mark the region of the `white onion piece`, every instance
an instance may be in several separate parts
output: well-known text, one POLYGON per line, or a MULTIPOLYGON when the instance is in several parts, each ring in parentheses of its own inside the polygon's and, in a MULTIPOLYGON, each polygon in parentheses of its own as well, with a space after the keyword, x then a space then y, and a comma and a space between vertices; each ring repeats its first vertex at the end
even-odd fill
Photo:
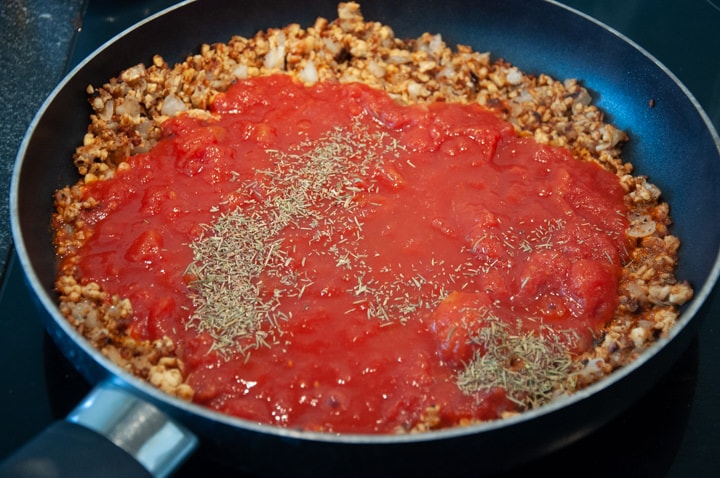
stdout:
POLYGON ((171 94, 166 97, 161 109, 161 114, 167 116, 174 116, 178 114, 187 110, 187 106, 178 97, 173 94, 171 94))
POLYGON ((305 83, 312 84, 318 81, 318 73, 316 68, 314 62, 308 61, 305 65, 302 71, 298 74, 300 80, 305 83))
POLYGON ((649 215, 641 215, 631 221, 630 226, 627 233, 630 237, 637 238, 646 237, 652 235, 656 230, 656 224, 649 215))

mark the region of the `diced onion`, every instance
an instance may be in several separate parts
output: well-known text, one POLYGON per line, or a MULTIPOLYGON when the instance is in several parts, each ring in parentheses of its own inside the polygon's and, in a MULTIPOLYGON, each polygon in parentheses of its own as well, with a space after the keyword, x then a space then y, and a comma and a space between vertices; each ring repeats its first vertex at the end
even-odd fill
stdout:
POLYGON ((166 97, 161 110, 162 115, 170 116, 174 116, 181 112, 187 111, 187 107, 176 95, 171 94, 166 97))

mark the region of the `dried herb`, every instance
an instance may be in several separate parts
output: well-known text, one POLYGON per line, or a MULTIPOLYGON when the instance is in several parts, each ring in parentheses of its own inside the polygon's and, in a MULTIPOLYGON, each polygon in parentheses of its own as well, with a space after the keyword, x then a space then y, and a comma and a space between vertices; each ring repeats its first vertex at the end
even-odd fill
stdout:
MULTIPOLYGON (((370 178, 372 170, 382 164, 383 155, 394 155, 400 147, 395 140, 380 132, 374 133, 357 123, 346 129, 337 127, 316 140, 303 142, 285 151, 267 150, 274 163, 273 168, 257 172, 256 179, 240 184, 239 191, 256 191, 255 198, 239 208, 220 214, 213 224, 203 226, 203 234, 192 243, 193 259, 186 272, 192 279, 189 286, 195 310, 186 326, 210 334, 214 341, 213 348, 224 354, 237 350, 247 356, 253 348, 270 345, 282 332, 282 322, 290 318, 282 310, 281 297, 301 297, 313 279, 288 271, 289 255, 283 240, 282 230, 295 228, 312 230, 312 241, 319 243, 316 254, 332 255, 338 267, 351 268, 359 281, 353 292, 359 297, 381 294, 385 287, 361 282, 369 270, 362 257, 339 241, 332 244, 339 226, 353 231, 356 242, 362 238, 362 219, 364 211, 353 212, 357 207, 353 199, 361 190, 360 183, 369 191, 376 187, 370 178), (276 278, 285 288, 276 288, 270 293, 263 290, 262 276, 276 278)), ((387 296, 370 304, 368 315, 387 317, 387 296)))
POLYGON ((476 312, 481 314, 483 325, 471 337, 472 342, 478 346, 473 358, 458 375, 457 384, 466 394, 472 394, 498 387, 505 390, 508 398, 524 410, 536 408, 550 401, 563 391, 572 391, 575 387, 575 370, 572 356, 568 350, 567 343, 574 338, 574 333, 565 331, 557 332, 547 326, 541 326, 538 331, 523 330, 520 322, 513 325, 503 321, 493 315, 487 307, 476 312))

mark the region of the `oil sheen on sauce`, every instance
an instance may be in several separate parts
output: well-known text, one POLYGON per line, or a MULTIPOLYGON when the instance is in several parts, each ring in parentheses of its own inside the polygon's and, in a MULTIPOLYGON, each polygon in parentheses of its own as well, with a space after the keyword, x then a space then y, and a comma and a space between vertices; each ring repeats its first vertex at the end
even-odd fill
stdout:
POLYGON ((359 84, 319 83, 307 88, 282 75, 239 81, 214 101, 211 120, 181 114, 163 123, 164 137, 150 152, 128 158, 129 166, 109 180, 87 184, 86 195, 98 199, 99 206, 83 214, 91 237, 79 253, 79 271, 86 281, 95 281, 110 293, 129 298, 134 309, 128 332, 140 339, 173 338, 199 404, 254 421, 301 429, 363 433, 388 433, 416 426, 434 408, 436 425, 451 425, 474 419, 492 419, 519 406, 503 388, 495 385, 467 391, 456 384, 464 366, 485 353, 476 332, 496 321, 529 333, 558 335, 570 354, 584 351, 611 318, 617 305, 617 283, 626 248, 624 192, 616 176, 591 163, 578 161, 567 150, 540 145, 515 133, 511 125, 478 106, 437 103, 402 107, 384 93, 359 84), (212 320, 199 312, 212 309, 212 320), (225 270, 229 279, 217 278, 225 270))

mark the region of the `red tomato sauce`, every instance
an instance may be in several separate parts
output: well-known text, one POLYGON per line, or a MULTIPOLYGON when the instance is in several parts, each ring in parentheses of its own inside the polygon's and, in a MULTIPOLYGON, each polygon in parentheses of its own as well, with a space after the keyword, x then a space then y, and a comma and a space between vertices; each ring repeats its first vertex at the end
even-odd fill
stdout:
MULTIPOLYGON (((572 333, 566 343, 573 354, 586 350, 612 316, 618 302, 617 283, 626 252, 624 192, 617 177, 592 164, 576 160, 567 150, 543 146, 516 135, 511 125, 478 106, 443 104, 400 106, 384 93, 356 84, 319 83, 307 88, 283 75, 239 81, 214 101, 212 121, 181 115, 163 122, 165 136, 152 151, 129 158, 127 167, 110 180, 88 184, 86 194, 100 201, 98 207, 84 214, 90 237, 80 252, 79 271, 86 281, 97 281, 107 292, 130 298, 134 310, 129 334, 142 340, 171 336, 186 367, 195 402, 250 420, 296 428, 337 432, 386 433, 415 426, 429 407, 438 407, 441 424, 452 425, 467 419, 493 419, 518 406, 498 386, 466 394, 456 384, 457 374, 475 353, 483 353, 470 338, 483 319, 470 311, 491 310, 494 317, 530 331, 543 327, 572 333), (295 214, 275 236, 284 255, 273 271, 263 270, 254 280, 262 298, 280 297, 275 308, 284 318, 276 331, 268 321, 261 326, 272 333, 273 344, 253 349, 249 356, 218 353, 209 333, 187 325, 197 305, 190 299, 193 277, 186 272, 194 259, 191 247, 221 215, 234 211, 274 221, 258 204, 293 196, 289 191, 303 189, 302 161, 337 156, 353 167, 324 177, 344 198, 335 200, 315 195, 304 216, 295 214), (283 168, 295 171, 292 183, 276 179, 283 168), (328 139, 331 131, 340 131, 344 141, 328 139)), ((306 171, 320 171, 322 161, 306 171)))

